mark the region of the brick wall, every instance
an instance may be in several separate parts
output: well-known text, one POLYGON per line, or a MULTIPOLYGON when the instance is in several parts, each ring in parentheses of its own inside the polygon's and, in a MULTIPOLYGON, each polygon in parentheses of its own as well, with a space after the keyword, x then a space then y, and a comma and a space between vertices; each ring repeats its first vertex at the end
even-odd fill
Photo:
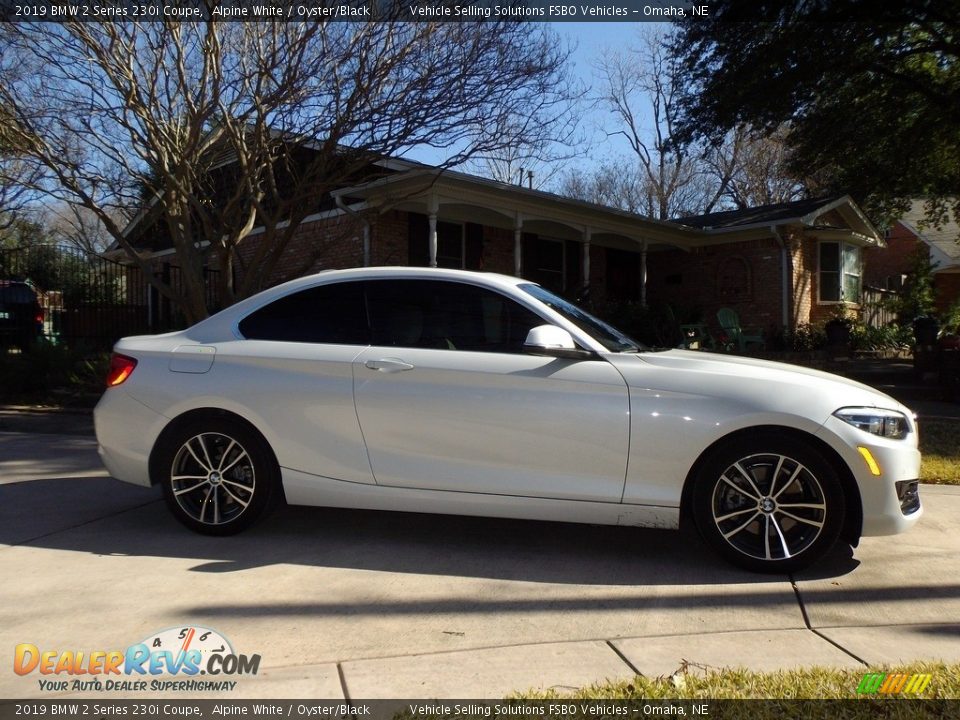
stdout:
MULTIPOLYGON (((361 220, 350 216, 338 216, 300 224, 287 244, 282 255, 268 276, 261 281, 261 287, 266 288, 299 277, 327 269, 341 269, 363 265, 363 232, 361 220)), ((255 261, 254 254, 265 236, 258 234, 249 237, 238 246, 237 279, 255 261)))
POLYGON ((914 255, 919 249, 925 249, 926 245, 919 241, 914 233, 898 222, 891 229, 886 242, 888 247, 882 248, 868 248, 864 250, 864 284, 884 288, 888 287, 887 279, 891 277, 897 278, 902 274, 909 273, 912 268, 914 255))
POLYGON ((795 231, 787 231, 786 240, 790 253, 792 273, 791 278, 791 322, 795 326, 813 322, 819 311, 816 300, 819 291, 817 274, 818 262, 818 248, 816 242, 806 241, 795 231))
POLYGON ((960 300, 960 273, 939 273, 934 276, 934 288, 937 311, 943 313, 950 309, 953 304, 960 300))
POLYGON ((484 271, 512 275, 514 271, 514 231, 507 229, 484 226, 483 237, 483 243, 482 266, 484 271))
POLYGON ((717 310, 727 306, 738 313, 743 328, 748 331, 769 330, 781 326, 781 263, 780 248, 772 238, 730 243, 685 252, 677 250, 651 252, 648 256, 648 303, 669 302, 679 320, 690 319, 697 313, 715 334, 720 330, 716 317, 717 310))
POLYGON ((389 211, 380 215, 371 215, 371 265, 380 266, 386 266, 407 265, 409 258, 408 238, 409 234, 409 222, 408 213, 400 211, 389 211))
MULTIPOLYGON (((887 239, 887 248, 868 248, 864 254, 864 283, 878 287, 887 287, 888 277, 895 281, 899 276, 909 274, 912 270, 916 253, 921 252, 929 258, 929 247, 917 238, 915 234, 898 221, 891 229, 887 239)), ((934 274, 934 288, 936 308, 938 312, 944 312, 960 298, 960 274, 948 273, 934 274)))

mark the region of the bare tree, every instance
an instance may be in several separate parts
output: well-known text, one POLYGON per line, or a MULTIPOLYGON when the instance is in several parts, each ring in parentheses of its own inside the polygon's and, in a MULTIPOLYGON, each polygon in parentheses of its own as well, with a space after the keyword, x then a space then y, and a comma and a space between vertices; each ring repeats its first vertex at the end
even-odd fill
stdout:
POLYGON ((38 179, 40 174, 34 164, 24 159, 16 145, 11 123, 7 113, 0 108, 0 231, 9 229, 20 219, 33 198, 30 188, 38 179))
POLYGON ((640 214, 647 213, 649 196, 645 191, 645 174, 638 164, 628 159, 617 159, 603 164, 592 170, 575 168, 564 173, 557 185, 557 192, 562 195, 609 207, 613 207, 640 214))
POLYGON ((703 155, 703 162, 715 185, 714 197, 711 206, 721 203, 725 206, 740 209, 764 205, 785 203, 800 199, 808 193, 805 184, 792 176, 788 168, 789 154, 787 142, 788 131, 784 126, 766 135, 745 126, 740 126, 728 133, 719 146, 708 148, 703 155))
MULTIPOLYGON (((96 213, 82 206, 59 202, 46 209, 43 218, 43 223, 53 241, 59 245, 64 245, 76 248, 90 255, 101 255, 109 248, 113 240, 96 213)), ((118 227, 124 227, 133 218, 133 212, 118 210, 114 220, 118 227)))
MULTIPOLYGON (((659 195, 656 186, 650 183, 644 167, 628 158, 619 158, 603 163, 593 170, 572 169, 563 174, 556 186, 556 192, 562 195, 651 217, 659 217, 659 195)), ((693 174, 678 187, 672 199, 673 217, 696 214, 703 211, 703 200, 711 190, 708 177, 702 173, 693 174)))
MULTIPOLYGON (((475 157, 467 164, 467 168, 478 175, 502 182, 536 188, 549 186, 560 175, 571 160, 585 156, 589 149, 581 127, 582 112, 572 112, 560 121, 549 136, 534 137, 534 143, 525 145, 514 143, 475 157)), ((506 130, 506 137, 530 136, 529 128, 524 128, 529 118, 515 118, 513 126, 506 130)), ((584 93, 571 87, 574 102, 581 101, 584 93)))
POLYGON ((636 48, 606 55, 598 66, 602 90, 596 101, 613 115, 613 130, 608 133, 625 137, 631 152, 625 157, 609 159, 593 171, 569 170, 557 185, 559 193, 661 219, 703 214, 718 210, 787 202, 805 195, 805 187, 787 172, 786 129, 765 136, 742 126, 731 132, 716 146, 692 143, 680 135, 677 123, 681 99, 687 80, 668 48, 669 37, 661 31, 646 29, 641 34, 636 48))
POLYGON ((692 190, 700 192, 698 155, 690 148, 675 142, 675 122, 682 79, 678 65, 670 57, 662 31, 646 30, 640 36, 638 46, 625 52, 613 52, 604 57, 598 66, 603 87, 599 100, 613 115, 617 128, 612 134, 623 136, 627 141, 642 175, 643 213, 655 218, 666 219, 688 212, 691 207, 701 204, 689 196, 692 190))
POLYGON ((221 269, 221 298, 228 303, 258 290, 270 275, 303 219, 316 211, 330 189, 368 177, 372 159, 426 145, 445 149, 449 166, 508 147, 536 146, 564 125, 571 97, 564 73, 568 54, 547 27, 508 22, 468 23, 388 22, 208 23, 83 23, 6 25, 0 31, 0 106, 7 108, 13 142, 46 176, 32 188, 93 212, 111 238, 192 321, 206 316, 203 267, 209 263, 221 269), (151 227, 162 228, 172 244, 184 280, 183 293, 155 276, 117 215, 139 201, 151 227), (238 280, 233 270, 243 259, 237 248, 256 226, 263 228, 238 280), (29 73, 14 71, 23 64, 32 67, 29 73))

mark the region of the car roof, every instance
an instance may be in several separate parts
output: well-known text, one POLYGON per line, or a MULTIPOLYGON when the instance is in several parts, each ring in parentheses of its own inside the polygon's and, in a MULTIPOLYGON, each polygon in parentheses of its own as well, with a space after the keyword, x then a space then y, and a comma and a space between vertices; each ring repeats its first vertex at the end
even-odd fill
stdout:
POLYGON ((311 286, 316 284, 344 280, 379 279, 428 279, 439 280, 446 279, 506 287, 514 287, 521 284, 527 284, 532 281, 521 278, 495 273, 479 271, 438 268, 399 266, 378 266, 324 271, 292 280, 270 289, 278 290, 282 287, 284 293, 298 288, 311 286))
POLYGON ((15 280, 0 280, 0 293, 2 293, 5 301, 9 303, 24 302, 33 302, 37 300, 38 294, 35 288, 27 282, 15 280))
POLYGON ((508 294, 514 294, 517 286, 524 284, 534 284, 529 280, 495 273, 438 268, 399 266, 378 266, 373 267, 326 271, 294 279, 270 288, 243 300, 204 320, 183 332, 189 337, 224 337, 233 333, 232 329, 240 318, 282 296, 304 289, 319 285, 337 282, 385 279, 420 279, 457 281, 506 290, 508 294))

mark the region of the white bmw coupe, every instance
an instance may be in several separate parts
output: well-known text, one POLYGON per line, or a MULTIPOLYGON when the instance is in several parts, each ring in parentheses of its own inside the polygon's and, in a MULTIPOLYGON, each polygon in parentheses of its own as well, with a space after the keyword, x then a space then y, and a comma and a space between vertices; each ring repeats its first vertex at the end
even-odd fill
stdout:
POLYGON ((114 478, 142 485, 161 484, 169 508, 184 525, 202 533, 225 535, 247 528, 279 500, 295 504, 673 528, 689 521, 718 553, 736 564, 754 571, 792 572, 822 557, 839 538, 854 545, 862 535, 894 534, 910 528, 922 515, 917 482, 920 463, 915 420, 908 408, 872 388, 829 374, 780 364, 700 352, 646 349, 609 325, 530 281, 492 274, 417 268, 373 268, 323 272, 264 291, 181 332, 123 339, 117 343, 106 392, 94 412, 100 455, 114 478))

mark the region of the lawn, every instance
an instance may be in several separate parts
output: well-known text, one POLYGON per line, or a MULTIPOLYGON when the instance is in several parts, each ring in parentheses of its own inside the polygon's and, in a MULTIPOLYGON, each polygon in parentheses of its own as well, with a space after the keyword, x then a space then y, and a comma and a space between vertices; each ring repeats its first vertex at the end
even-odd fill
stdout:
POLYGON ((571 694, 533 691, 515 696, 519 699, 563 698, 597 700, 606 699, 628 700, 667 699, 683 700, 700 699, 861 699, 868 702, 912 697, 926 699, 960 699, 960 663, 915 663, 906 666, 845 669, 806 668, 797 670, 762 673, 740 669, 681 672, 658 678, 637 677, 632 680, 597 684, 576 691, 571 694), (858 688, 866 673, 930 674, 931 678, 928 686, 919 694, 900 693, 886 694, 875 692, 871 694, 857 693, 858 688))
POLYGON ((922 463, 920 477, 922 481, 928 483, 960 485, 960 420, 934 419, 920 420, 919 428, 920 448, 922 455, 922 463))

